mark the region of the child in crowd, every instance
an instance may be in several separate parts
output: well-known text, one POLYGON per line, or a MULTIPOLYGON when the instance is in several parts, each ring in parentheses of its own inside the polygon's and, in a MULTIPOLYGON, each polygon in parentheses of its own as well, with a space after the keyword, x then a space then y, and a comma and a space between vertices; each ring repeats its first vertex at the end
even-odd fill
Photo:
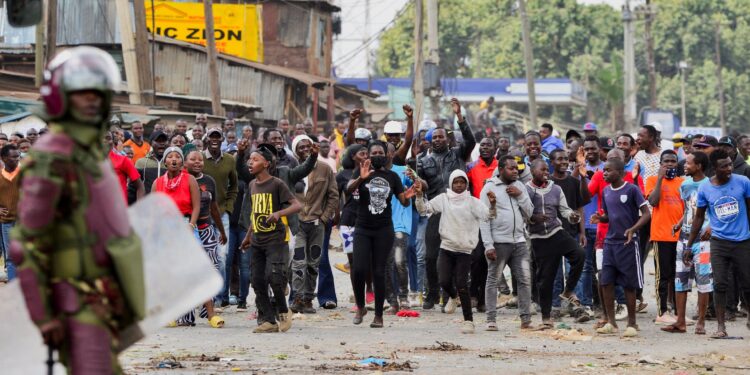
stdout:
POLYGON ((445 307, 445 312, 449 314, 455 312, 457 305, 457 299, 460 298, 464 319, 462 333, 474 333, 474 327, 471 303, 468 286, 469 273, 471 266, 472 252, 477 245, 479 237, 479 226, 480 222, 489 220, 495 217, 496 195, 488 190, 487 195, 490 206, 489 210, 480 200, 472 196, 468 190, 468 179, 466 173, 461 170, 454 170, 449 177, 449 189, 445 192, 428 201, 423 198, 421 183, 415 183, 415 189, 417 193, 416 205, 418 210, 421 214, 430 213, 442 213, 440 220, 440 236, 441 240, 438 264, 440 286, 450 297, 445 307))

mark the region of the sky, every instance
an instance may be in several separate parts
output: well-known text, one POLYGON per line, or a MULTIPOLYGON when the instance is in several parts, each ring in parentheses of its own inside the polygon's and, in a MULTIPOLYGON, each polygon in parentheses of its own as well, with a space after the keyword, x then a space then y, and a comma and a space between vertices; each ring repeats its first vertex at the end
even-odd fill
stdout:
MULTIPOLYGON (((342 33, 334 40, 333 49, 333 64, 337 77, 367 77, 366 49, 362 48, 363 42, 390 25, 396 15, 410 0, 338 0, 334 2, 341 8, 342 26, 342 33), (370 18, 369 29, 365 27, 366 3, 370 3, 370 18)), ((608 4, 617 9, 621 8, 626 0, 577 0, 583 4, 608 4)), ((371 58, 371 64, 374 65, 375 55, 378 41, 374 40, 369 46, 371 58)), ((644 3, 644 0, 631 0, 631 4, 644 3)))

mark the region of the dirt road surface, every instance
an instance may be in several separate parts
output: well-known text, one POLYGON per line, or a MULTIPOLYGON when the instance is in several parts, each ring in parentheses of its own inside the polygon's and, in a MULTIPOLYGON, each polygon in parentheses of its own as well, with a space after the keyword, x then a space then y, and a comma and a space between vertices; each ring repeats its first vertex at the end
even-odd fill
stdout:
MULTIPOLYGON (((484 314, 475 313, 476 334, 467 335, 460 332, 461 317, 460 308, 454 315, 442 314, 439 309, 423 312, 420 318, 402 318, 386 315, 384 329, 369 329, 372 311, 365 318, 365 323, 359 326, 352 325, 351 286, 348 275, 334 270, 339 307, 334 310, 319 309, 317 314, 296 316, 290 332, 270 334, 252 334, 257 322, 251 315, 254 309, 252 290, 248 312, 238 313, 233 305, 222 314, 226 321, 224 329, 212 329, 203 318, 195 327, 165 328, 140 342, 119 357, 128 374, 205 374, 228 373, 251 374, 279 374, 407 372, 435 374, 543 373, 604 373, 611 374, 654 373, 687 374, 725 373, 729 374, 750 373, 750 334, 742 318, 728 324, 729 335, 745 336, 745 339, 717 340, 693 334, 693 326, 684 334, 663 333, 652 321, 655 316, 653 260, 649 257, 646 269, 648 313, 637 315, 641 331, 636 338, 626 339, 619 336, 596 336, 592 322, 578 324, 569 316, 562 321, 574 330, 557 329, 549 331, 529 332, 519 330, 518 310, 502 308, 498 314, 499 332, 484 332, 484 314), (385 367, 358 363, 371 357, 385 359, 385 367)), ((332 263, 346 261, 342 253, 330 252, 332 263)), ((695 312, 695 294, 688 301, 688 317, 695 312)), ((709 334, 716 330, 716 321, 709 321, 706 328, 709 334)), ((533 324, 541 323, 541 315, 534 315, 533 324)))

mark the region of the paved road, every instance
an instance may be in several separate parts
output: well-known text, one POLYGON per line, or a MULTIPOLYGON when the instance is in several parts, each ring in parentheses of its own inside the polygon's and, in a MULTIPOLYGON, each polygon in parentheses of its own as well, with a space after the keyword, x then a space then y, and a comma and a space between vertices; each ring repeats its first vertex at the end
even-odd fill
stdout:
MULTIPOLYGON (((483 332, 484 314, 475 314, 478 331, 472 335, 460 334, 461 314, 447 315, 435 310, 426 312, 419 318, 401 318, 385 316, 385 329, 370 329, 367 324, 352 326, 349 298, 352 292, 348 276, 334 269, 339 305, 337 310, 320 310, 317 314, 294 320, 291 330, 282 334, 253 334, 252 329, 257 325, 249 312, 239 313, 232 307, 225 312, 226 328, 212 330, 203 319, 195 328, 165 328, 134 346, 120 357, 127 373, 176 373, 203 374, 228 372, 245 373, 348 373, 356 371, 374 372, 376 368, 357 366, 358 361, 370 357, 385 358, 389 364, 384 370, 411 371, 430 374, 463 372, 480 374, 501 371, 505 373, 538 373, 542 371, 558 373, 707 373, 750 373, 750 332, 744 327, 744 320, 729 323, 729 335, 746 336, 744 340, 714 340, 690 333, 681 335, 663 333, 651 322, 654 317, 653 275, 647 275, 647 297, 650 304, 648 314, 639 314, 640 337, 626 340, 617 336, 595 337, 591 323, 575 324, 571 318, 564 319, 565 323, 581 331, 571 336, 564 331, 522 332, 518 329, 517 310, 501 309, 498 316, 499 332, 483 332), (158 369, 158 364, 166 365, 176 363, 184 367, 172 370, 158 369)), ((345 260, 344 254, 331 252, 332 263, 345 260)), ((688 312, 693 314, 695 296, 691 296, 688 312)), ((715 328, 715 322, 708 322, 707 329, 711 333, 715 328)), ((650 258, 647 263, 647 272, 654 269, 650 258)), ((534 323, 540 323, 541 316, 534 315, 534 323)), ((364 322, 368 324, 373 315, 367 314, 364 322)))

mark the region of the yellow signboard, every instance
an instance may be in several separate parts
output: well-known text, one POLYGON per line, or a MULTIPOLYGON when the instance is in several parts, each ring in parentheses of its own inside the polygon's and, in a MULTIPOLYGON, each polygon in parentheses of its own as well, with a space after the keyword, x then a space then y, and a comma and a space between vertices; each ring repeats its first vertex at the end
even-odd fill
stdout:
MULTIPOLYGON (((262 36, 261 5, 252 5, 213 4, 214 32, 217 50, 221 53, 227 54, 258 62, 263 62, 263 45, 262 36)), ((149 32, 152 28, 152 13, 154 14, 155 34, 183 41, 202 45, 206 45, 206 37, 204 11, 204 5, 200 3, 187 3, 168 1, 156 1, 153 8, 146 1, 146 21, 149 32)))

